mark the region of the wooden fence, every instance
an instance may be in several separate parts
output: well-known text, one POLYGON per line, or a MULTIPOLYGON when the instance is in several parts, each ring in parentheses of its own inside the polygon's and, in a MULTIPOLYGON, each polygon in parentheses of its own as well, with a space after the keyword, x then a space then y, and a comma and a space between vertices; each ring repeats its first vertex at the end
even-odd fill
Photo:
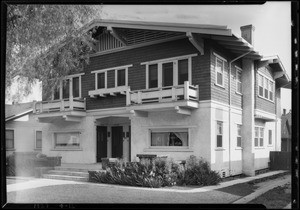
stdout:
POLYGON ((270 151, 270 170, 290 170, 291 168, 291 152, 274 151, 270 151))

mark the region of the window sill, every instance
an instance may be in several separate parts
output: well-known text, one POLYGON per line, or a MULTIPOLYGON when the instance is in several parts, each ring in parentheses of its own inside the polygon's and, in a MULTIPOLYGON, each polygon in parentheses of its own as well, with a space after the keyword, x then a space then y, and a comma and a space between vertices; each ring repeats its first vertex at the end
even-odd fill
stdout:
POLYGON ((225 87, 216 83, 214 83, 214 85, 221 88, 225 90, 225 87))
POLYGON ((273 145, 267 145, 267 147, 273 147, 273 145))
POLYGON ((263 99, 272 103, 276 103, 275 102, 271 100, 261 96, 258 94, 257 96, 262 99, 263 99))
POLYGON ((215 148, 215 151, 224 151, 226 149, 224 148, 215 148))
POLYGON ((42 148, 37 148, 33 149, 36 151, 42 151, 42 148))
POLYGON ((243 150, 243 148, 241 147, 236 147, 235 150, 243 150))
POLYGON ((51 149, 51 151, 83 151, 83 149, 81 148, 53 148, 55 149, 51 149))
POLYGON ((13 149, 6 149, 6 151, 15 151, 14 147, 13 149))
POLYGON ((144 152, 193 152, 193 150, 189 148, 185 147, 181 148, 180 146, 177 147, 175 146, 170 148, 162 147, 164 148, 154 147, 146 148, 145 147, 144 152))
POLYGON ((239 92, 235 92, 236 94, 242 96, 243 94, 239 92))
POLYGON ((254 149, 259 149, 257 150, 261 149, 265 149, 265 147, 254 147, 254 149))

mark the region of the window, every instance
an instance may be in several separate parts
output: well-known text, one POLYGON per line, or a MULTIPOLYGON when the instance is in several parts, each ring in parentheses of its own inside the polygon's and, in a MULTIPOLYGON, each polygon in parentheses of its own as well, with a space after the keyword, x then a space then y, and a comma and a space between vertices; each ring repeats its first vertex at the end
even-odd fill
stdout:
POLYGON ((162 72, 163 70, 162 77, 162 87, 171 86, 173 86, 173 62, 168 62, 170 63, 166 63, 162 64, 162 72))
POLYGON ((262 127, 255 127, 255 136, 254 140, 255 138, 254 145, 256 147, 263 147, 264 145, 264 128, 262 127))
POLYGON ((54 89, 53 96, 53 100, 60 99, 66 99, 71 97, 72 94, 73 98, 80 98, 81 96, 81 75, 83 75, 83 73, 79 74, 73 75, 68 76, 64 79, 60 81, 60 85, 54 89), (71 93, 70 91, 71 89, 71 93), (62 96, 61 94, 62 92, 62 96))
POLYGON ((274 101, 274 81, 260 74, 258 74, 258 95, 261 97, 271 101, 274 101))
POLYGON ((35 149, 42 149, 42 131, 36 131, 36 135, 35 138, 36 136, 35 143, 35 149))
POLYGON ((269 134, 268 138, 269 136, 268 140, 268 144, 271 145, 272 145, 272 130, 269 130, 269 134))
POLYGON ((14 130, 6 130, 6 148, 7 150, 12 149, 14 149, 14 130))
POLYGON ((54 133, 54 147, 57 148, 80 148, 79 133, 80 132, 70 132, 68 133, 54 133))
POLYGON ((149 88, 154 88, 158 87, 158 65, 156 64, 152 64, 154 65, 149 65, 149 88))
POLYGON ((242 126, 241 125, 237 125, 237 147, 242 147, 241 142, 242 139, 241 134, 241 128, 242 126))
POLYGON ((98 79, 97 84, 97 88, 95 89, 101 89, 106 87, 105 82, 105 72, 101 72, 103 73, 98 73, 97 76, 97 81, 98 79))
POLYGON ((159 147, 178 146, 188 146, 188 130, 186 129, 177 129, 173 130, 174 129, 166 131, 158 130, 151 130, 151 144, 149 144, 153 147, 159 147))
POLYGON ((222 147, 223 133, 223 122, 219 121, 217 121, 217 130, 216 135, 217 143, 217 147, 222 147))
POLYGON ((214 52, 215 58, 215 72, 216 76, 214 77, 216 77, 215 84, 219 86, 224 87, 224 72, 226 59, 223 58, 215 53, 214 52))
POLYGON ((242 81, 241 83, 242 70, 237 68, 236 73, 236 92, 238 93, 242 93, 242 81))
POLYGON ((119 69, 121 70, 117 70, 117 86, 125 86, 125 69, 119 69))
POLYGON ((191 85, 192 63, 192 57, 197 56, 197 54, 193 54, 189 55, 181 56, 176 57, 146 62, 140 64, 142 65, 146 65, 146 89, 151 88, 171 86, 183 85, 185 81, 189 81, 191 85))

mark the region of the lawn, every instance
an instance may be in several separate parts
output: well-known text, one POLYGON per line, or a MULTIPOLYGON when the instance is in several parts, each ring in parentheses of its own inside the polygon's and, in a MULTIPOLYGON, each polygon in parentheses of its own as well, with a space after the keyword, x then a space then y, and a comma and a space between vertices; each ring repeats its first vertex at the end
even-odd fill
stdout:
POLYGON ((253 200, 248 203, 251 204, 263 204, 266 208, 271 209, 281 209, 288 205, 291 201, 291 197, 290 184, 286 184, 288 185, 277 187, 265 193, 253 200))

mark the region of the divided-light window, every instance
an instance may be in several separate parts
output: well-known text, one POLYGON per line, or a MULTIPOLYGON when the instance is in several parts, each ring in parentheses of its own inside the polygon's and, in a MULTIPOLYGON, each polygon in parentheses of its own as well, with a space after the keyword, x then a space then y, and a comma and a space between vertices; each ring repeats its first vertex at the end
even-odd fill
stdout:
POLYGON ((254 146, 257 147, 263 147, 264 145, 264 128, 262 127, 255 127, 255 131, 254 146))
POLYGON ((241 132, 241 128, 242 126, 241 125, 237 125, 237 147, 242 147, 242 143, 241 140, 242 142, 241 132))
POLYGON ((216 140, 217 140, 216 142, 216 146, 220 148, 224 147, 223 146, 223 122, 219 121, 217 121, 216 140))
POLYGON ((274 86, 275 82, 270 79, 260 74, 258 74, 258 95, 261 97, 271 101, 274 101, 274 86))
POLYGON ((36 131, 36 135, 35 138, 36 136, 35 143, 35 149, 42 149, 42 131, 36 131))
POLYGON ((236 92, 241 94, 242 92, 242 81, 241 79, 242 75, 242 71, 239 69, 237 69, 236 72, 236 92))
POLYGON ((53 99, 55 100, 60 99, 67 99, 71 97, 70 91, 71 89, 73 98, 80 98, 81 96, 81 76, 68 76, 68 78, 61 80, 59 86, 55 88, 53 95, 53 99), (62 96, 61 94, 62 92, 62 96))

